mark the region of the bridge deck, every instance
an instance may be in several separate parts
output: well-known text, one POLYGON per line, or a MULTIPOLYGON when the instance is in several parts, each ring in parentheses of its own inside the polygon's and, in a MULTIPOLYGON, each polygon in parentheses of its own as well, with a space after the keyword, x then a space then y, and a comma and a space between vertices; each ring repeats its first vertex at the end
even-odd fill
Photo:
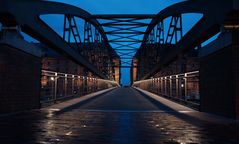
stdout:
POLYGON ((145 96, 139 92, 132 88, 118 88, 95 99, 79 107, 78 109, 83 110, 91 110, 120 111, 172 111, 171 109, 166 106, 165 106, 162 104, 156 104, 145 96))
POLYGON ((189 117, 183 114, 173 110, 162 104, 154 101, 146 97, 137 91, 131 88, 119 88, 95 98, 83 104, 79 105, 68 111, 62 113, 54 114, 43 111, 26 112, 10 116, 0 118, 0 139, 1 143, 66 143, 73 144, 77 143, 90 144, 104 144, 108 143, 119 144, 134 144, 143 143, 147 144, 166 143, 236 143, 239 139, 239 126, 237 122, 220 124, 200 120, 195 118, 189 117))

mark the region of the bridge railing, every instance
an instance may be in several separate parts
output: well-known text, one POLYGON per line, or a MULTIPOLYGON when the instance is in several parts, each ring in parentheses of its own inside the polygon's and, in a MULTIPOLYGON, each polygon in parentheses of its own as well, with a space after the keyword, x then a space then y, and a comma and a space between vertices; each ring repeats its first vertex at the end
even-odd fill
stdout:
POLYGON ((137 87, 156 94, 165 97, 169 99, 196 109, 199 109, 200 105, 199 81, 199 71, 193 71, 195 72, 191 72, 173 75, 165 76, 163 77, 153 78, 145 80, 134 82, 133 86, 137 87))
POLYGON ((41 83, 41 95, 40 100, 42 105, 50 104, 53 103, 81 96, 95 92, 106 89, 119 86, 118 82, 108 80, 100 79, 92 77, 83 76, 70 74, 56 72, 44 70, 42 70, 41 83))

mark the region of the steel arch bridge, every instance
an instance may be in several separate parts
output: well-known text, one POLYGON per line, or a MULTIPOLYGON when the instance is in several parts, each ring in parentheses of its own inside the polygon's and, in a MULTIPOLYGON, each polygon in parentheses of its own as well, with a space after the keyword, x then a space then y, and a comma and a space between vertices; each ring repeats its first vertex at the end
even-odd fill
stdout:
MULTIPOLYGON (((0 113, 2 109, 8 112, 28 109, 39 108, 40 98, 44 100, 55 100, 83 95, 120 86, 116 82, 116 72, 120 75, 120 68, 130 68, 131 74, 132 87, 137 87, 199 110, 205 112, 209 112, 239 119, 239 82, 238 78, 239 68, 239 44, 238 40, 239 34, 239 0, 189 0, 174 4, 164 9, 157 14, 112 14, 94 15, 80 8, 66 4, 41 0, 0 0, 0 97, 1 106, 0 113), (53 64, 62 66, 64 70, 55 69, 51 71, 44 69, 42 65, 43 58, 41 56, 44 47, 39 45, 43 45, 65 58, 62 65, 60 58, 55 60, 53 64), (48 15, 63 15, 62 34, 57 33, 42 17, 48 15), (184 33, 184 14, 199 14, 201 17, 189 31, 184 33), (32 44, 23 39, 20 32, 23 32, 39 41, 38 45, 32 44), (219 32, 220 33, 216 40, 205 46, 201 44, 219 32), (16 39, 21 42, 18 47, 14 43, 16 39), (66 68, 73 68, 70 73, 66 68), (83 21, 83 25, 79 24, 79 20, 83 21), (47 97, 41 97, 42 92, 47 97), (188 66, 197 65, 192 68, 188 66)), ((45 61, 46 67, 51 65, 45 61)), ((121 81, 118 76, 117 81, 121 81)))
MULTIPOLYGON (((79 52, 80 47, 70 45, 71 37, 72 36, 75 43, 103 43, 110 52, 112 56, 121 58, 121 65, 113 65, 116 67, 135 67, 132 63, 133 55, 136 59, 141 54, 146 45, 151 44, 159 49, 167 44, 172 44, 175 40, 175 44, 166 52, 162 52, 156 66, 149 72, 143 75, 141 75, 139 79, 145 79, 151 76, 163 66, 167 64, 180 54, 199 45, 205 40, 219 31, 221 27, 225 22, 226 16, 235 9, 237 9, 234 4, 238 2, 234 0, 223 0, 219 1, 215 0, 208 1, 202 0, 190 0, 173 5, 163 10, 156 15, 93 15, 80 8, 65 4, 53 2, 27 0, 23 1, 17 0, 4 0, 0 2, 0 20, 4 26, 14 26, 19 25, 23 31, 43 43, 50 46, 57 51, 84 66, 97 75, 103 78, 107 78, 99 70, 83 57, 79 52), (64 32, 63 37, 61 37, 39 18, 40 16, 49 14, 61 14, 65 16, 64 23, 64 32), (204 14, 202 18, 184 37, 182 34, 183 27, 182 22, 182 13, 197 13, 204 14), (83 19, 85 21, 84 32, 84 40, 81 40, 78 30, 79 29, 75 20, 76 17, 83 19), (167 35, 164 34, 164 19, 172 17, 167 35), (110 35, 117 37, 110 40, 106 37, 110 35), (144 22, 145 18, 152 21, 150 23, 144 22), (104 23, 98 21, 103 19, 109 21, 104 23), (146 31, 138 30, 143 27, 147 28, 146 31), (92 26, 95 26, 95 30, 92 34, 92 26), (143 39, 138 39, 139 36, 143 36, 143 39), (116 45, 113 50, 112 44, 116 45), (110 28, 111 30, 105 30, 105 28, 110 28)), ((233 21, 233 18, 227 22, 233 21)))

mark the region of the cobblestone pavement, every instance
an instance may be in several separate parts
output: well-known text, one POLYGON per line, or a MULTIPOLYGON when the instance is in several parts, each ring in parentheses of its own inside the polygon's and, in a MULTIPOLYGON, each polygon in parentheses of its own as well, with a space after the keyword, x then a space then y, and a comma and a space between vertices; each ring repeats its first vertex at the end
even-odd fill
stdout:
MULTIPOLYGON (((235 123, 237 122, 220 124, 202 121, 168 109, 162 110, 166 106, 159 107, 158 111, 155 109, 156 105, 152 104, 150 107, 150 102, 140 110, 138 106, 134 106, 139 109, 133 110, 134 107, 131 106, 125 110, 119 105, 121 109, 115 109, 118 108, 114 105, 114 109, 109 109, 112 102, 106 94, 99 99, 95 99, 86 104, 65 112, 57 114, 53 114, 43 111, 37 111, 21 113, 12 116, 0 117, 0 143, 3 144, 60 144, 109 144, 165 144, 190 143, 209 144, 213 143, 218 144, 223 143, 239 143, 239 123, 235 123), (103 97, 107 98, 106 103, 100 102, 103 97), (92 105, 98 100, 98 102, 102 107, 92 105), (94 107, 98 109, 93 109, 94 107)), ((125 102, 125 100, 120 101, 117 96, 115 98, 115 102, 125 102)), ((140 98, 134 97, 139 101, 148 101, 140 98)), ((132 92, 126 92, 130 94, 132 92)))

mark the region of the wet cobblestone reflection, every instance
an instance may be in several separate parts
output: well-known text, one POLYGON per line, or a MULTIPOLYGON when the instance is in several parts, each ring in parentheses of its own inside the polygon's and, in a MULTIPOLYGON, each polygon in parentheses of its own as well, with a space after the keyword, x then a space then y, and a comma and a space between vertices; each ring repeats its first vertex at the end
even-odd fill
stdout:
POLYGON ((205 144, 214 143, 239 143, 239 123, 218 124, 214 124, 197 120, 175 112, 114 112, 84 111, 76 109, 74 110, 56 115, 49 115, 48 113, 39 111, 35 112, 19 114, 14 116, 2 117, 0 121, 0 127, 1 131, 0 136, 1 143, 8 144, 16 143, 33 144, 37 143, 40 144, 79 144, 77 143, 95 144, 99 143, 105 144, 109 143, 116 144, 136 144, 140 143, 145 144, 154 144, 167 143, 165 144, 201 143, 205 144))

